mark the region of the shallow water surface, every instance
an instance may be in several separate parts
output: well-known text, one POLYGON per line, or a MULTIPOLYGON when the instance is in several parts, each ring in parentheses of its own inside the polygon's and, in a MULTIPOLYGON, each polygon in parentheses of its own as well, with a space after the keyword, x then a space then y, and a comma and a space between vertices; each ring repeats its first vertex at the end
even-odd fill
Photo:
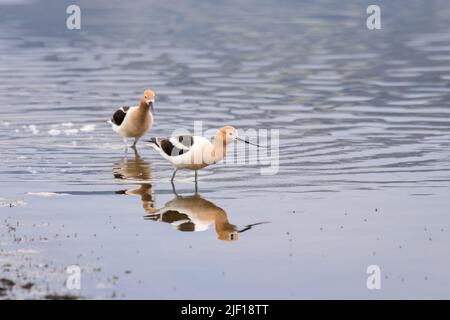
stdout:
POLYGON ((0 150, 0 265, 2 277, 14 279, 16 286, 9 294, 20 299, 65 294, 91 298, 449 298, 450 182, 450 4, 446 1, 394 1, 382 1, 382 30, 367 31, 365 1, 245 1, 213 2, 203 1, 167 1, 101 2, 79 1, 82 12, 82 30, 65 29, 67 1, 22 1, 17 4, 0 3, 0 150), (172 190, 170 165, 143 143, 124 154, 122 142, 106 122, 118 106, 136 104, 143 91, 150 86, 156 93, 154 129, 146 136, 171 134, 175 129, 192 130, 198 120, 205 131, 229 124, 242 130, 257 129, 279 130, 279 167, 275 175, 261 175, 261 169, 268 163, 220 164, 199 172, 198 195, 194 194, 194 173, 181 171, 172 190), (78 265, 83 270, 81 291, 65 288, 67 266, 78 265), (371 265, 381 266, 381 290, 367 290, 367 269, 371 265), (18 287, 29 282, 33 283, 32 290, 18 287))

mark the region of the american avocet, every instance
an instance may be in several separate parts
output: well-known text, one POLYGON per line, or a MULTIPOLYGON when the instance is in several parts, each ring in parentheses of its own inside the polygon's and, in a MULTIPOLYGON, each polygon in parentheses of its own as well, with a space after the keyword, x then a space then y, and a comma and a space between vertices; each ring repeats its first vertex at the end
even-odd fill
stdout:
POLYGON ((151 127, 153 123, 153 104, 155 100, 154 92, 150 89, 147 89, 144 93, 140 100, 139 105, 133 107, 125 106, 118 109, 114 114, 112 118, 109 122, 112 126, 112 129, 122 137, 126 146, 127 144, 127 138, 134 138, 134 142, 132 146, 134 147, 138 141, 151 127))
POLYGON ((179 136, 168 138, 155 137, 148 141, 152 147, 174 166, 174 171, 171 180, 172 183, 178 169, 186 169, 195 170, 195 181, 197 181, 197 170, 201 169, 211 164, 219 162, 226 156, 227 149, 227 145, 236 141, 242 141, 248 144, 259 146, 243 139, 239 138, 237 134, 237 129, 231 126, 224 126, 218 130, 212 142, 205 137, 197 136, 179 136))
POLYGON ((235 241, 239 239, 239 233, 245 232, 254 226, 265 222, 248 225, 240 230, 234 225, 229 223, 228 217, 226 211, 209 201, 203 198, 198 194, 188 196, 182 196, 176 195, 174 199, 166 203, 164 207, 159 209, 153 214, 148 215, 146 219, 162 222, 169 223, 180 231, 205 231, 212 225, 214 225, 218 240, 235 241))

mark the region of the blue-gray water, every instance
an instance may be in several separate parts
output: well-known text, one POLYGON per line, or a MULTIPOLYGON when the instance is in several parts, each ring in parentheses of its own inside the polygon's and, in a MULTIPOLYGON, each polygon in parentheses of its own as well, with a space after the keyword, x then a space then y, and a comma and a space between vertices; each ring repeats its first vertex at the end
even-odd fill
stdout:
MULTIPOLYGON (((41 297, 49 293, 68 294, 92 298, 449 298, 450 118, 450 5, 448 1, 378 1, 382 11, 382 30, 366 29, 367 1, 78 1, 82 11, 82 30, 66 30, 66 8, 70 1, 0 1, 0 199, 0 276, 18 282, 10 297, 25 298, 41 297), (273 176, 260 175, 260 165, 216 165, 199 173, 199 198, 180 199, 225 213, 229 234, 260 222, 231 241, 221 241, 212 216, 198 232, 181 232, 169 223, 154 221, 148 215, 175 198, 170 185, 171 168, 157 153, 140 143, 136 157, 131 149, 125 161, 121 141, 106 123, 117 106, 136 103, 145 88, 151 87, 157 95, 154 129, 146 136, 166 135, 178 128, 192 130, 195 121, 203 121, 204 130, 229 124, 241 129, 280 129, 280 171, 273 176), (66 266, 79 265, 82 269, 81 292, 65 289, 66 266), (367 290, 368 265, 381 266, 381 290, 367 290), (28 280, 35 284, 32 290, 17 288, 28 280)), ((193 195, 193 173, 184 171, 177 179, 177 191, 185 196, 193 195)))

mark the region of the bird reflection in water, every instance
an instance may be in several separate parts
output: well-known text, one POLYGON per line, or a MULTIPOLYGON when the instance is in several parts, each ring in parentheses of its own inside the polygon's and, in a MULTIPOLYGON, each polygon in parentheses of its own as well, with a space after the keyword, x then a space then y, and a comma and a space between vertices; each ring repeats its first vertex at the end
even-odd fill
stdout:
POLYGON ((146 219, 151 220, 168 223, 174 226, 177 230, 190 232, 207 230, 213 224, 218 238, 217 239, 230 242, 239 240, 239 234, 252 228, 251 227, 268 222, 257 223, 245 226, 242 230, 238 230, 237 226, 229 222, 227 214, 224 210, 213 203, 203 198, 198 194, 187 196, 181 196, 177 194, 173 185, 173 189, 175 196, 173 199, 166 203, 164 207, 159 209, 154 213, 146 216, 146 219))
POLYGON ((151 183, 152 175, 150 163, 141 158, 137 150, 133 147, 134 153, 134 159, 128 159, 126 154, 123 159, 116 162, 113 169, 114 177, 122 182, 129 184, 136 184, 141 187, 134 189, 127 189, 116 191, 117 194, 132 195, 140 196, 143 207, 147 214, 144 219, 168 223, 172 224, 177 230, 191 232, 208 230, 211 225, 213 225, 217 234, 217 239, 232 242, 238 240, 241 233, 251 229, 252 227, 266 222, 252 224, 240 229, 235 225, 230 223, 226 212, 212 202, 205 199, 197 193, 189 196, 181 196, 176 193, 175 187, 172 183, 173 192, 175 196, 171 201, 167 202, 163 208, 155 209, 155 204, 152 185, 151 183))
POLYGON ((125 154, 124 158, 116 162, 113 169, 114 178, 126 181, 128 183, 134 183, 139 185, 140 187, 136 189, 127 189, 116 191, 117 194, 135 195, 140 197, 145 211, 151 214, 155 212, 155 208, 152 185, 151 183, 152 175, 150 163, 141 158, 136 148, 133 148, 134 152, 134 159, 128 159, 127 154, 125 154))

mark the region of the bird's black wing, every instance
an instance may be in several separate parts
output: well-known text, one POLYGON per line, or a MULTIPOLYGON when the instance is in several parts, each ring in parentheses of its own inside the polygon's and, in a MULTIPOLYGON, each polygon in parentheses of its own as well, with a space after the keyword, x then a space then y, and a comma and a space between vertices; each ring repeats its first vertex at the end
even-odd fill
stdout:
POLYGON ((194 137, 187 135, 183 136, 168 138, 152 138, 149 142, 156 144, 159 148, 163 150, 163 152, 169 156, 176 156, 181 155, 189 151, 191 147, 194 143, 194 137))
POLYGON ((111 120, 112 122, 118 126, 120 126, 122 123, 126 115, 126 114, 130 108, 129 106, 126 106, 122 107, 115 112, 111 120))

